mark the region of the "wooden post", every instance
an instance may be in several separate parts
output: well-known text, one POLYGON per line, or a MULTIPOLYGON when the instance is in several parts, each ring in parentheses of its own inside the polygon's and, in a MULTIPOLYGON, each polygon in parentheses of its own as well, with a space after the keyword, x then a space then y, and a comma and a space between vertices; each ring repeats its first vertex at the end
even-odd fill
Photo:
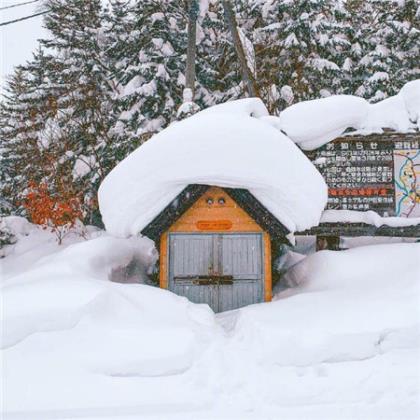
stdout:
POLYGON ((271 240, 270 235, 266 232, 264 232, 263 235, 264 253, 263 251, 264 259, 264 299, 267 303, 272 300, 272 267, 271 263, 272 257, 271 244, 271 240))
POLYGON ((340 237, 338 236, 325 236, 319 235, 317 236, 316 237, 316 251, 327 250, 338 250, 340 249, 339 244, 340 246, 340 237))
POLYGON ((159 283, 159 287, 167 289, 168 287, 168 278, 167 274, 168 266, 168 254, 167 250, 168 244, 168 233, 166 232, 162 234, 160 242, 160 257, 159 255, 160 260, 159 283))

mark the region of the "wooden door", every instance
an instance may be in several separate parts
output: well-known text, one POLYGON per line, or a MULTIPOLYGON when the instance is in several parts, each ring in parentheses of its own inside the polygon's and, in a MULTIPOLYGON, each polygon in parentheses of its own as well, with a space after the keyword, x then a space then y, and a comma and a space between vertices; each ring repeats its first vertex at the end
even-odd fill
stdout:
POLYGON ((246 305, 264 301, 262 234, 169 234, 169 290, 186 297, 194 303, 206 303, 216 312, 235 309, 246 305))
POLYGON ((227 279, 230 275, 233 280, 232 284, 226 283, 219 286, 218 307, 219 312, 225 311, 264 301, 263 263, 262 240, 262 234, 229 234, 227 235, 221 235, 218 239, 220 242, 219 250, 220 272, 227 279))

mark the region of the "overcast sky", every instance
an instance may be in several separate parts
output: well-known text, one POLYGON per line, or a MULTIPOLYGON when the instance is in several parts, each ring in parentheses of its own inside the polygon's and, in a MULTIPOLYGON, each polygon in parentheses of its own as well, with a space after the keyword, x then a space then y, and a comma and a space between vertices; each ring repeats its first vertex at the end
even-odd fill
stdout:
MULTIPOLYGON (((23 64, 27 60, 31 58, 31 53, 36 49, 37 43, 37 39, 45 36, 45 31, 42 27, 42 15, 28 20, 0 27, 1 51, 1 65, 0 82, 2 89, 4 86, 5 77, 13 71, 13 67, 19 64, 23 64)), ((1 11, 0 12, 0 23, 36 13, 39 9, 39 2, 35 3, 1 11)), ((27 2, 29 0, 0 0, 0 7, 5 7, 11 5, 27 2)))

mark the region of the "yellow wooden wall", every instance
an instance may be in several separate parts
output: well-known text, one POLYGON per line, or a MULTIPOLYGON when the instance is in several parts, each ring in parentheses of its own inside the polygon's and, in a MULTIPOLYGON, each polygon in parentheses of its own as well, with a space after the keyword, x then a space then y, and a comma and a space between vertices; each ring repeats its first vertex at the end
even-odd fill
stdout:
POLYGON ((233 199, 220 188, 216 187, 211 187, 161 236, 160 247, 160 287, 167 288, 168 284, 167 274, 168 272, 168 233, 178 232, 179 233, 237 233, 242 232, 263 233, 265 300, 270 301, 272 297, 271 254, 271 243, 269 234, 262 229, 233 199), (218 204, 221 197, 225 200, 225 204, 218 204), (212 200, 213 204, 208 204, 208 199, 212 200))

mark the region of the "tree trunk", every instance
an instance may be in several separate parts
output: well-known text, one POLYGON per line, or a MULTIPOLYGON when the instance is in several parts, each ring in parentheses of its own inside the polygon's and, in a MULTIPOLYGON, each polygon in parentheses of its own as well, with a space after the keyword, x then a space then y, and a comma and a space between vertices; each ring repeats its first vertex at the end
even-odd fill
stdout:
POLYGON ((194 99, 195 81, 195 69, 196 47, 196 29, 198 10, 198 0, 189 0, 188 5, 189 10, 188 11, 188 34, 187 57, 186 61, 185 84, 185 88, 191 90, 191 94, 192 96, 191 101, 195 100, 194 99))
POLYGON ((246 87, 249 97, 259 97, 259 95, 255 79, 248 65, 244 49, 238 30, 236 18, 231 4, 229 0, 222 0, 227 26, 228 26, 231 33, 232 38, 241 69, 242 77, 246 87))

